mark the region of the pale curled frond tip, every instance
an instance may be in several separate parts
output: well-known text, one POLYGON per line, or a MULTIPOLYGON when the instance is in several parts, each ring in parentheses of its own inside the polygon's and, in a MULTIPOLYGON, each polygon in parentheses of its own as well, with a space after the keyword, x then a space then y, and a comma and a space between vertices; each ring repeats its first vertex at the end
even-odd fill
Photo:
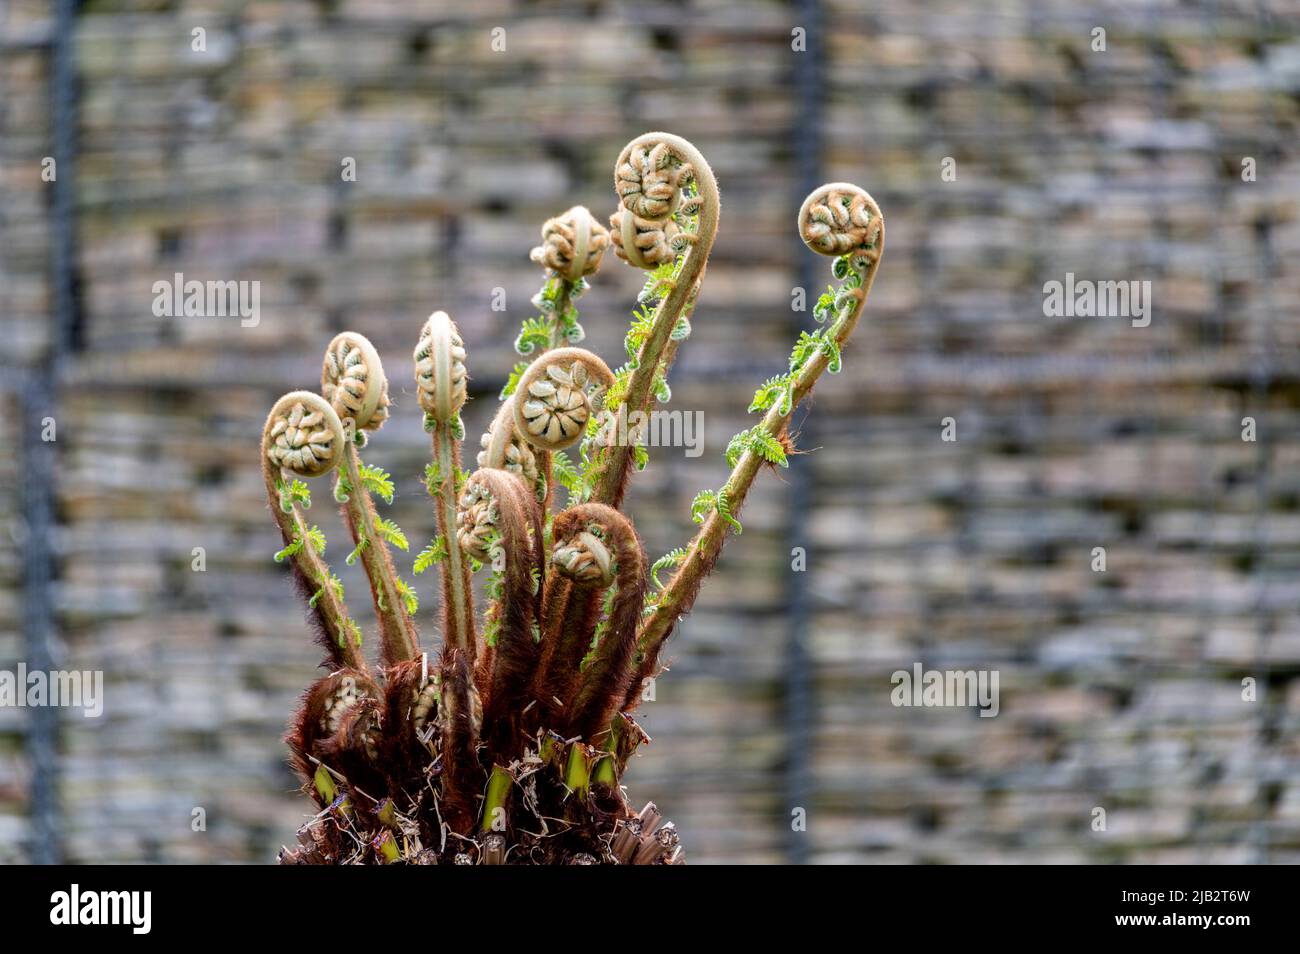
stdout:
POLYGON ((322 393, 342 421, 353 421, 358 429, 377 431, 388 418, 389 406, 388 383, 377 351, 368 339, 356 332, 343 332, 336 336, 327 347, 322 367, 321 385, 322 393))
POLYGON ((414 352, 415 372, 419 404, 426 414, 443 424, 459 413, 467 398, 466 348, 457 328, 446 312, 438 311, 431 315, 422 328, 419 340, 414 352))
POLYGON ((575 282, 596 272, 610 243, 609 232, 595 220, 585 206, 574 206, 561 215, 546 221, 541 230, 542 244, 532 249, 530 256, 531 260, 542 265, 552 274, 571 282, 575 282))
POLYGON ((519 381, 514 409, 516 431, 527 441, 544 450, 561 450, 579 441, 594 411, 592 389, 608 390, 615 378, 604 361, 590 351, 571 347, 557 349, 543 354, 525 370, 519 381))
POLYGON ((456 519, 456 543, 467 556, 486 563, 491 557, 490 548, 499 535, 500 512, 498 503, 485 483, 471 478, 466 484, 461 494, 456 519))
POLYGON ((603 588, 613 582, 615 575, 615 568, 612 555, 602 536, 593 531, 598 528, 582 528, 568 538, 557 541, 551 556, 552 565, 561 576, 581 584, 593 584, 603 588))
POLYGON ((830 256, 853 255, 853 267, 861 269, 877 261, 883 249, 884 219, 879 207, 869 193, 854 184, 838 182, 822 185, 809 194, 798 211, 798 232, 808 247, 819 254, 830 256))
POLYGON ((263 451, 270 463, 297 477, 306 479, 324 476, 340 464, 345 444, 344 428, 340 419, 328 402, 319 395, 306 391, 295 391, 282 396, 273 407, 264 432, 263 451))
POLYGON ((686 216, 695 216, 707 205, 717 206, 717 192, 711 171, 697 149, 687 141, 671 134, 654 132, 637 137, 625 147, 615 165, 614 184, 620 207, 611 217, 611 238, 617 256, 636 268, 649 269, 672 260, 696 240, 695 234, 682 228, 676 217, 679 212, 686 216), (687 183, 695 183, 695 194, 687 194, 687 183))

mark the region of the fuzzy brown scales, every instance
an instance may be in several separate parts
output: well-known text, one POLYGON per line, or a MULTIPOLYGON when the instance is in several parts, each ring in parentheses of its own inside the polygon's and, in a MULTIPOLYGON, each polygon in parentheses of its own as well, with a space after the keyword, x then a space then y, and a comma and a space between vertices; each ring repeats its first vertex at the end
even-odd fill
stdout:
POLYGON ((434 449, 428 482, 440 539, 428 551, 441 579, 440 650, 421 653, 414 629, 397 611, 392 566, 385 549, 366 562, 364 540, 380 543, 354 436, 375 431, 388 414, 387 382, 376 352, 362 336, 347 332, 332 340, 322 369, 322 397, 298 391, 278 401, 263 432, 262 460, 267 492, 295 579, 329 655, 326 674, 310 686, 286 736, 295 768, 320 809, 281 856, 282 863, 531 864, 683 864, 678 830, 651 803, 638 813, 629 809, 621 782, 630 758, 648 738, 632 718, 644 678, 660 671, 662 649, 677 620, 690 610, 773 446, 794 454, 788 427, 793 411, 827 369, 834 370, 860 315, 883 251, 883 218, 868 194, 847 183, 830 183, 810 195, 799 212, 798 232, 813 251, 838 258, 835 310, 788 378, 788 398, 768 408, 759 425, 767 443, 746 446, 668 582, 647 604, 645 555, 632 523, 619 509, 631 473, 632 447, 593 440, 583 448, 578 499, 547 522, 557 453, 596 431, 596 413, 648 412, 673 362, 681 335, 674 334, 695 306, 719 220, 719 195, 709 164, 689 142, 666 133, 649 133, 630 142, 615 164, 616 211, 608 234, 579 206, 547 222, 533 258, 547 269, 542 353, 525 368, 483 439, 475 474, 462 475, 460 460, 469 379, 465 343, 448 315, 436 311, 422 327, 414 354, 416 393, 434 449), (655 278, 654 308, 635 359, 619 378, 591 352, 557 345, 573 338, 574 299, 610 244, 620 258, 639 269, 674 263, 655 278), (349 492, 339 495, 380 614, 380 665, 372 670, 361 652, 360 634, 305 521, 306 495, 294 481, 324 476, 339 467, 349 492), (476 614, 469 571, 486 568, 487 611, 476 614), (614 392, 621 406, 604 406, 614 392))
POLYGON ((432 671, 427 655, 417 659, 397 664, 385 671, 385 697, 381 757, 385 771, 398 787, 407 780, 419 778, 429 760, 438 758, 442 740, 438 732, 439 703, 441 694, 441 683, 436 670, 432 671))
POLYGON ((446 647, 443 652, 439 672, 440 693, 438 722, 441 739, 441 756, 438 762, 440 801, 438 812, 442 820, 454 833, 465 834, 471 831, 477 813, 475 799, 482 788, 484 777, 477 755, 482 724, 482 704, 473 676, 473 664, 466 651, 458 647, 446 647))
POLYGON ((291 752, 293 767, 305 781, 315 775, 315 760, 328 760, 346 774, 357 779, 373 779, 376 774, 375 764, 381 743, 377 706, 380 695, 379 686, 368 674, 345 668, 317 680, 306 692, 285 739, 291 752))
MULTIPOLYGON (((603 742, 613 717, 624 700, 632 674, 631 661, 636 645, 636 630, 644 601, 646 565, 643 548, 630 521, 618 511, 599 503, 575 506, 556 516, 552 528, 554 573, 550 575, 549 589, 566 592, 565 610, 557 629, 552 625, 554 652, 545 659, 539 674, 539 696, 568 701, 562 712, 555 708, 555 717, 568 733, 587 739, 603 742), (610 584, 616 587, 608 614, 593 613, 610 584)), ((553 591, 551 609, 554 613, 561 598, 553 591)))
POLYGON ((499 561, 500 593, 488 607, 484 638, 475 670, 479 690, 483 699, 484 741, 498 761, 508 762, 517 756, 526 730, 526 708, 531 701, 529 690, 539 661, 540 591, 544 570, 543 530, 540 506, 530 488, 517 477, 503 470, 483 469, 475 472, 466 482, 458 518, 458 541, 466 555, 488 562, 499 561))

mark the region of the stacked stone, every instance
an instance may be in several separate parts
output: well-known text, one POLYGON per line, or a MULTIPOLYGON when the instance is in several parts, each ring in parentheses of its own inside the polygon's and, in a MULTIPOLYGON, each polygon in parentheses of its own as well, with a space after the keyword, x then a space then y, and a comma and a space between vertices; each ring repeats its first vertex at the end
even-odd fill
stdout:
MULTIPOLYGON (((654 742, 628 776, 637 796, 669 808, 695 860, 780 861, 793 836, 819 861, 1300 861, 1300 785, 1286 753, 1300 716, 1296 451, 1300 164, 1294 15, 1280 11, 1266 36, 1252 15, 1197 2, 1150 18, 1112 5, 1094 23, 1063 0, 1001 4, 982 15, 825 3, 820 179, 860 181, 890 217, 889 252, 843 374, 822 381, 793 466, 812 475, 813 511, 792 537, 786 484, 762 479, 704 597, 672 643, 673 669, 643 713, 654 742), (791 586, 807 588, 815 699, 808 805, 787 803, 786 606, 791 586), (1001 712, 894 707, 891 674, 923 667, 999 671, 1001 712), (1045 316, 1043 285, 1069 273, 1086 280, 1152 280, 1152 322, 1045 316), (790 833, 794 810, 806 810, 807 832, 790 833), (1257 680, 1257 702, 1241 700, 1245 677, 1257 680), (1257 421, 1258 441, 1243 441, 1243 417, 1257 421)), ((84 5, 75 34, 80 95, 77 212, 83 350, 69 355, 58 385, 58 612, 69 667, 105 670, 109 698, 101 720, 64 717, 61 809, 70 860, 270 861, 304 817, 278 735, 317 657, 294 605, 260 487, 255 444, 268 406, 286 388, 314 386, 324 344, 346 327, 374 340, 395 382, 423 318, 437 306, 453 314, 470 350, 470 440, 486 429, 541 273, 527 258, 541 223, 577 202, 608 215, 612 158, 632 134, 659 127, 691 138, 709 158, 723 189, 722 226, 691 336, 673 373, 674 409, 704 409, 704 457, 662 447, 634 483, 629 509, 652 557, 686 540, 690 497, 723 479, 722 453, 759 381, 784 369, 795 315, 798 143, 797 18, 785 4, 668 4, 537 15, 528 4, 495 0, 424 17, 382 0, 332 4, 84 5), (158 316, 174 278, 258 282, 258 318, 158 316)), ((40 161, 50 150, 46 5, 17 1, 0 24, 1 303, 17 368, 36 368, 50 347, 49 214, 40 161)), ((413 392, 395 387, 393 417, 366 456, 398 480, 393 516, 419 550, 434 531, 420 479, 428 450, 413 392)), ((25 712, 0 709, 0 862, 26 856, 25 712)), ((581 302, 588 347, 617 363, 638 273, 608 261, 581 302)), ((19 536, 0 534, 0 669, 22 658, 19 536)), ((323 484, 313 512, 350 594, 365 592, 323 484)), ((421 631, 432 646, 435 586, 421 576, 421 631)), ((0 437, 17 437, 18 402, 6 383, 0 437)), ((0 513, 17 527, 17 494, 4 493, 0 513)))

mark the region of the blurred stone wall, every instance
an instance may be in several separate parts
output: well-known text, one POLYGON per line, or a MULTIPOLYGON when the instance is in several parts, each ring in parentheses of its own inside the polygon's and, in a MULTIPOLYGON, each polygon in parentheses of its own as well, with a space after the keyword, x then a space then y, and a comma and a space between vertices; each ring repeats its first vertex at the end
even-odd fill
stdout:
MULTIPOLYGON (((674 663, 644 715, 654 742, 627 776, 634 801, 653 797, 680 826, 692 861, 1300 861, 1300 505, 1298 409, 1300 6, 1294 3, 780 3, 268 2, 83 2, 74 33, 78 112, 75 210, 79 318, 55 385, 58 428, 56 609, 65 666, 104 670, 109 693, 104 718, 63 717, 60 765, 62 849, 70 861, 269 862, 305 816, 278 737, 316 659, 282 567, 259 481, 257 442, 264 413, 284 389, 315 386, 324 343, 345 327, 370 336, 384 357, 398 407, 367 456, 399 480, 393 515, 419 548, 434 531, 419 479, 428 453, 408 376, 416 333, 431 309, 450 310, 467 337, 475 392, 465 418, 472 441, 485 427, 540 274, 526 257, 542 221, 578 201, 609 214, 613 158, 632 135, 661 127, 692 139, 710 159, 723 190, 722 227, 693 328, 673 373, 674 407, 705 411, 705 456, 663 448, 636 481, 630 509, 652 555, 685 541, 691 497, 724 479, 723 451, 759 381, 781 370, 798 322, 791 295, 810 259, 793 238, 800 160, 812 150, 822 180, 854 180, 872 191, 889 220, 886 260, 843 373, 820 383, 788 480, 762 479, 710 587, 673 642, 674 663), (1001 677, 1000 715, 891 705, 892 672, 924 668, 995 669, 1001 677), (1152 322, 1043 316, 1043 282, 1084 279, 1152 281, 1152 322), (185 278, 260 281, 262 320, 155 318, 154 281, 185 278), (808 139, 799 83, 817 74, 818 141, 808 139), (796 594, 810 615, 792 652, 789 604, 796 594), (797 28, 814 31, 813 54, 791 49, 797 28), (806 711, 790 692, 804 678, 814 690, 806 711), (807 571, 792 571, 792 547, 807 551, 807 571), (207 831, 191 831, 193 808, 206 809, 207 831), (1107 571, 1092 571, 1094 547, 1106 547, 1107 571)), ((49 270, 50 9, 34 0, 0 3, 0 308, 10 349, 0 435, 18 443, 16 383, 54 347, 49 270)), ((0 708, 0 862, 29 857, 27 711, 0 708)), ((22 520, 16 493, 0 499, 0 668, 21 659, 22 520)), ((611 257, 582 303, 589 346, 616 362, 638 276, 611 257)), ((342 565, 344 530, 322 511, 336 569, 355 593, 361 571, 342 565)), ((22 456, 0 458, 1 487, 18 488, 22 456)), ((433 581, 421 578, 423 632, 432 639, 433 581)), ((830 274, 817 259, 812 298, 830 274)))

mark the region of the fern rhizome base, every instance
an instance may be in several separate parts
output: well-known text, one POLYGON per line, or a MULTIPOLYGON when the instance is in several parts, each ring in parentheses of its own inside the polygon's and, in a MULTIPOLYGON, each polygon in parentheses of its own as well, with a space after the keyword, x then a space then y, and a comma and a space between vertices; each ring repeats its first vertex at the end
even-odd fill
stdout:
POLYGON ((761 383, 749 409, 762 418, 732 439, 724 453, 731 472, 721 487, 697 494, 690 512, 699 529, 690 543, 650 562, 622 505, 629 478, 647 463, 643 424, 655 403, 670 400, 667 378, 677 350, 687 338, 720 218, 719 192, 710 166, 692 144, 658 131, 629 142, 615 163, 616 208, 607 230, 582 206, 548 221, 532 257, 546 277, 514 346, 520 356, 470 473, 461 464, 468 376, 465 344, 448 314, 436 311, 421 328, 413 357, 417 392, 432 450, 425 477, 437 531, 414 560, 414 574, 437 571, 441 593, 435 617, 441 645, 422 647, 417 594, 396 569, 390 549, 408 550, 407 536, 376 509, 374 497, 392 502, 391 475, 364 463, 360 454, 389 415, 388 384, 379 356, 366 337, 346 331, 326 349, 320 392, 293 391, 276 402, 264 428, 261 457, 268 501, 285 543, 275 559, 287 562, 325 656, 326 674, 308 687, 286 735, 293 767, 319 809, 279 857, 283 863, 546 864, 681 864, 686 858, 676 830, 651 803, 634 812, 621 783, 630 758, 647 739, 634 715, 677 621, 690 611, 730 532, 740 533, 739 512, 760 469, 787 465, 790 417, 824 371, 839 372, 843 349, 863 309, 883 248, 883 220, 877 204, 858 186, 834 182, 812 192, 799 210, 798 231, 811 250, 834 258, 834 283, 820 296, 783 372, 761 383), (647 276, 626 339, 626 361, 615 370, 583 347, 576 303, 608 250, 647 276), (342 584, 324 561, 325 534, 307 519, 313 479, 329 475, 353 547, 346 561, 364 568, 378 626, 377 660, 366 659, 361 629, 347 609, 342 584), (486 610, 475 610, 471 577, 485 573, 486 610))

